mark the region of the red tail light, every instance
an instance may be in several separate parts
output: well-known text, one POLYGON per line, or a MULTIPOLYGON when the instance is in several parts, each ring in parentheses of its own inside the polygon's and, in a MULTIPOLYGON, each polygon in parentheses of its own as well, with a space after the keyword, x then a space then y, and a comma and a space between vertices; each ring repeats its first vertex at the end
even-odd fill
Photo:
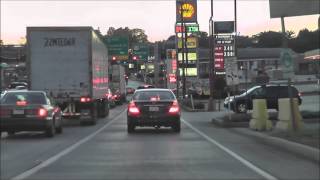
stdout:
POLYGON ((136 116, 140 115, 140 111, 133 101, 129 103, 128 108, 128 114, 131 115, 136 116))
POLYGON ((8 116, 10 114, 10 110, 9 109, 5 109, 1 108, 0 110, 0 114, 3 118, 3 116, 8 116))
POLYGON ((179 104, 178 103, 176 99, 175 102, 174 100, 169 110, 169 113, 172 114, 179 114, 180 112, 179 104))
POLYGON ((87 97, 81 97, 80 100, 80 102, 85 103, 86 102, 90 102, 91 100, 91 98, 87 97))
POLYGON ((42 108, 41 107, 38 111, 38 115, 41 117, 43 117, 47 116, 48 112, 46 109, 42 108))
POLYGON ((301 91, 300 93, 299 91, 298 96, 301 97, 302 95, 301 91))
POLYGON ((26 106, 27 104, 27 102, 25 101, 17 101, 16 104, 18 106, 26 106))

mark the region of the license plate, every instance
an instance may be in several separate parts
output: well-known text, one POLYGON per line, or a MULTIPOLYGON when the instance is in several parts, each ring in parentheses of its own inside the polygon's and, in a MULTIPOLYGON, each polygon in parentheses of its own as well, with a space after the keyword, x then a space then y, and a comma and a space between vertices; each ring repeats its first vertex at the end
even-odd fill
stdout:
POLYGON ((157 107, 151 106, 153 107, 149 107, 149 111, 156 112, 154 111, 159 111, 159 107, 157 107))
POLYGON ((23 115, 24 114, 24 110, 19 110, 15 109, 17 110, 13 110, 13 115, 23 115))

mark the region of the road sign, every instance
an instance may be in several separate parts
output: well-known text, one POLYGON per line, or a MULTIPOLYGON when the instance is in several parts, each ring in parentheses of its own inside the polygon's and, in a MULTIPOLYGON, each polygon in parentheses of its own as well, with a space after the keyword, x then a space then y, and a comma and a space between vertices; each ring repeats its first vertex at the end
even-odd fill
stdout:
POLYGON ((283 77, 287 79, 290 78, 292 78, 294 74, 294 66, 292 54, 289 50, 290 49, 282 49, 280 56, 280 60, 282 67, 283 77))
POLYGON ((138 43, 134 45, 133 46, 133 56, 136 56, 137 58, 137 60, 141 60, 146 61, 148 60, 149 50, 149 46, 146 44, 142 43, 138 43))
POLYGON ((113 37, 109 37, 107 40, 108 51, 109 59, 116 60, 128 60, 128 37, 122 36, 111 36, 113 37))

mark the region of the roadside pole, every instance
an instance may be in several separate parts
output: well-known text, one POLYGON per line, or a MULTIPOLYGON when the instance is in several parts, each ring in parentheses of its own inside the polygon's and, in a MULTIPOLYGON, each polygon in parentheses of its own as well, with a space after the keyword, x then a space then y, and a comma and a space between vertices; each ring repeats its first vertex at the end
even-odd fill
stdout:
POLYGON ((212 111, 215 109, 214 106, 213 100, 213 96, 214 90, 213 92, 214 82, 214 61, 214 55, 213 57, 214 51, 213 34, 214 34, 213 27, 214 29, 213 20, 213 0, 211 0, 211 15, 209 21, 209 57, 209 79, 210 91, 210 95, 208 103, 208 111, 212 111))
MULTIPOLYGON (((295 114, 293 110, 294 110, 292 91, 291 85, 292 83, 291 77, 288 77, 288 92, 290 104, 290 110, 292 125, 293 131, 296 132, 297 130, 297 124, 295 114)), ((282 36, 283 44, 283 52, 284 54, 284 50, 288 48, 288 43, 285 30, 285 26, 284 17, 281 17, 282 36)), ((282 61, 285 60, 287 59, 282 59, 282 61)), ((291 61, 292 64, 292 59, 290 59, 291 61)), ((284 57, 283 57, 281 58, 286 58, 284 57)))

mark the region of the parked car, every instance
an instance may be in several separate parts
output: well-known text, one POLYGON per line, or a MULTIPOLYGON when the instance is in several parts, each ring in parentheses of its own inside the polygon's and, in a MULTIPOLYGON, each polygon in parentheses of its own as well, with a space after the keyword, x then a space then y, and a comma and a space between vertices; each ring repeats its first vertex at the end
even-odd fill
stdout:
POLYGON ((168 127, 172 127, 175 132, 180 132, 181 123, 180 122, 180 108, 177 100, 175 96, 171 90, 167 89, 160 89, 155 88, 151 89, 145 89, 137 90, 134 94, 131 101, 128 105, 127 110, 127 129, 128 133, 134 132, 136 126, 146 126, 159 128, 162 126, 168 127))
POLYGON ((1 108, 0 115, 1 116, 0 123, 0 132, 7 132, 10 136, 20 131, 44 131, 47 137, 53 137, 55 133, 62 133, 62 124, 61 111, 59 107, 55 105, 53 101, 47 96, 45 92, 41 91, 26 91, 6 91, 1 99, 0 110, 1 108))
MULTIPOLYGON (((270 109, 274 109, 278 110, 278 99, 281 98, 289 98, 289 86, 285 85, 264 85, 262 86, 255 86, 240 95, 232 96, 229 98, 227 97, 224 102, 224 107, 228 109, 228 104, 230 101, 230 106, 232 111, 239 113, 246 113, 248 109, 249 110, 253 109, 253 99, 266 99, 267 103, 267 108, 270 109)), ((299 106, 302 102, 302 100, 298 91, 294 86, 290 86, 292 92, 292 96, 293 98, 297 98, 298 100, 299 106)))

